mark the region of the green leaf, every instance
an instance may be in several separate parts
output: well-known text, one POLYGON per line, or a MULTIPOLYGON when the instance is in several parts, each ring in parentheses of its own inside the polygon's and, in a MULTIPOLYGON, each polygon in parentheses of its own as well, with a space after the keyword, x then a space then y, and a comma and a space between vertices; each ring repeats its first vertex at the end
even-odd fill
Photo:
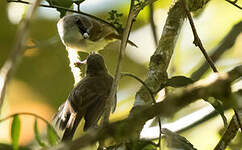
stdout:
POLYGON ((34 128, 35 138, 39 145, 43 147, 47 146, 41 141, 41 140, 38 129, 37 120, 38 119, 35 119, 34 128))
POLYGON ((193 80, 184 76, 175 76, 169 79, 168 80, 166 85, 168 86, 175 87, 179 87, 186 86, 194 82, 193 80))
POLYGON ((11 137, 13 150, 18 150, 19 146, 20 129, 20 119, 18 115, 14 115, 11 128, 11 137))
POLYGON ((49 124, 47 127, 47 135, 49 143, 51 146, 56 145, 58 138, 58 136, 54 130, 49 124))
POLYGON ((206 101, 210 103, 218 113, 219 113, 223 120, 224 126, 227 127, 228 125, 226 116, 224 114, 224 109, 222 103, 222 102, 217 99, 216 99, 213 97, 209 97, 206 101))
POLYGON ((181 136, 180 135, 165 128, 164 129, 163 127, 162 132, 164 135, 164 137, 167 143, 167 147, 173 149, 189 150, 197 150, 197 149, 193 147, 193 146, 185 137, 181 136))

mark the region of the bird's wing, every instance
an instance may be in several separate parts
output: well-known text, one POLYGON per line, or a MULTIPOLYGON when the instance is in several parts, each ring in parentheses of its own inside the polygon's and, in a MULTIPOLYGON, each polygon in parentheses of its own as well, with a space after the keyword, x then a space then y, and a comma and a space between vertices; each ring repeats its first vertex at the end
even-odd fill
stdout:
POLYGON ((71 126, 73 125, 71 120, 75 120, 75 117, 76 113, 73 109, 69 101, 68 100, 62 104, 59 108, 57 113, 54 115, 53 120, 55 121, 56 125, 59 129, 64 130, 67 126, 71 126))
POLYGON ((105 108, 105 105, 107 97, 101 96, 102 95, 97 95, 95 102, 96 103, 94 103, 88 107, 86 115, 84 116, 85 120, 84 131, 85 131, 89 128, 94 126, 97 125, 98 120, 99 120, 103 113, 105 108))
POLYGON ((75 97, 73 102, 76 106, 80 106, 77 108, 78 112, 82 112, 85 108, 86 112, 84 118, 85 120, 84 131, 88 129, 90 127, 96 125, 98 121, 103 113, 106 101, 109 95, 110 87, 111 89, 112 79, 109 77, 101 77, 97 76, 99 77, 89 77, 79 85, 77 85, 77 89, 75 94, 76 98, 81 97, 82 97, 82 101, 80 102, 77 98, 75 102, 75 97))
POLYGON ((105 37, 105 33, 103 33, 107 30, 103 27, 102 23, 100 23, 96 20, 95 19, 91 19, 92 22, 89 21, 91 20, 86 20, 86 21, 85 25, 89 25, 87 27, 89 35, 89 39, 92 41, 95 41, 93 42, 100 40, 104 35, 105 37), (89 24, 86 23, 89 22, 89 24))

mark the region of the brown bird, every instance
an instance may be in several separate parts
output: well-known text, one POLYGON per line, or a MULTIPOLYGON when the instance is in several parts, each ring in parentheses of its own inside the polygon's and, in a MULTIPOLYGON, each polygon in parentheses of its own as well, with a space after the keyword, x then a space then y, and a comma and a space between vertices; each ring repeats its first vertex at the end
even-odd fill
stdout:
MULTIPOLYGON (((70 93, 66 101, 59 107, 58 112, 54 115, 54 120, 56 120, 56 124, 61 130, 65 129, 64 134, 61 141, 71 140, 80 121, 83 117, 85 119, 84 130, 85 131, 91 127, 96 126, 98 121, 103 114, 105 105, 107 100, 108 100, 109 94, 111 90, 113 79, 111 75, 109 75, 103 59, 101 55, 92 53, 88 56, 87 60, 87 64, 86 75, 73 89, 70 93)), ((113 104, 113 112, 114 112, 116 104, 116 95, 113 104)))
MULTIPOLYGON (((58 21, 57 26, 58 32, 61 39, 62 43, 66 46, 67 50, 72 49, 85 52, 98 51, 102 49, 108 44, 118 40, 121 40, 121 36, 117 29, 112 25, 99 19, 89 16, 81 14, 72 14, 64 17, 58 21)), ((137 47, 137 45, 131 41, 128 40, 128 43, 133 46, 137 47)))
MULTIPOLYGON (((109 44, 116 41, 120 41, 122 37, 122 33, 116 28, 111 24, 104 21, 93 16, 85 14, 70 14, 72 15, 67 15, 59 20, 57 24, 57 27, 60 38, 62 42, 65 46, 68 52, 68 56, 70 61, 70 66, 74 76, 75 82, 75 84, 79 82, 81 80, 80 75, 80 69, 76 67, 75 66, 80 63, 79 59, 79 55, 78 52, 85 52, 89 53, 93 51, 97 52, 102 49, 109 44)), ((128 43, 133 46, 137 47, 136 44, 129 40, 128 39, 128 43)))

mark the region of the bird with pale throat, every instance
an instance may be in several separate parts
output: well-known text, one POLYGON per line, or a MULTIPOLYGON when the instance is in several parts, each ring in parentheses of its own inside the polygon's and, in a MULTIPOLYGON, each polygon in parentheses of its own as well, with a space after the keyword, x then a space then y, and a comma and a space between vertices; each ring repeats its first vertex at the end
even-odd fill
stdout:
MULTIPOLYGON (((83 63, 79 60, 79 57, 78 52, 85 52, 89 53, 92 51, 96 52, 102 49, 107 45, 110 43, 114 42, 121 39, 120 33, 118 31, 115 27, 108 23, 94 17, 82 14, 71 14, 73 15, 68 15, 60 19, 57 24, 58 32, 62 42, 65 46, 68 52, 68 56, 70 61, 70 66, 72 70, 74 76, 75 82, 75 84, 79 82, 80 80, 80 71, 78 67, 75 67, 83 63)), ((133 46, 137 47, 132 41, 128 40, 128 43, 133 46)))
POLYGON ((59 129, 64 130, 64 135, 63 133, 62 141, 71 140, 82 118, 84 118, 85 122, 83 130, 85 131, 90 128, 96 127, 98 122, 100 118, 104 112, 106 103, 109 100, 111 100, 112 112, 116 111, 115 110, 116 104, 116 95, 113 100, 109 99, 109 95, 111 91, 113 81, 113 77, 109 74, 104 62, 102 56, 98 54, 93 53, 88 56, 87 60, 87 64, 86 75, 72 90, 69 95, 67 99, 59 108, 53 119, 59 129))

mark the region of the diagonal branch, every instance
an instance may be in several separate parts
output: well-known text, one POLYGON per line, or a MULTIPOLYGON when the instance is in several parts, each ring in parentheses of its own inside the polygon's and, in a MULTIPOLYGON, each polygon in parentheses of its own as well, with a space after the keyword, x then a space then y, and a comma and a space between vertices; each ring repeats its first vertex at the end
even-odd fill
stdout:
POLYGON ((158 39, 156 27, 154 20, 154 7, 153 3, 149 5, 149 19, 152 31, 153 39, 156 47, 158 44, 158 39))
MULTIPOLYGON (((183 6, 189 21, 193 32, 194 37, 194 41, 193 43, 197 46, 199 47, 203 54, 206 59, 206 60, 212 69, 214 73, 218 72, 218 71, 214 64, 212 60, 208 55, 205 49, 204 48, 202 43, 197 33, 192 17, 190 13, 186 7, 186 0, 183 0, 183 6)), ((234 109, 233 108, 236 117, 242 131, 242 125, 239 117, 238 116, 237 111, 234 109)))
POLYGON ((16 42, 14 46, 10 55, 0 70, 0 113, 2 107, 5 95, 7 83, 9 82, 15 69, 16 69, 18 63, 20 62, 23 55, 25 45, 28 35, 29 28, 30 22, 38 7, 41 1, 42 0, 37 0, 33 3, 32 7, 29 8, 26 14, 26 15, 20 23, 18 27, 16 38, 17 38, 16 42))
POLYGON ((195 46, 199 47, 204 56, 212 69, 214 72, 218 72, 218 71, 214 64, 212 60, 208 55, 197 33, 192 17, 190 13, 186 7, 186 2, 187 1, 183 0, 183 6, 187 17, 191 26, 194 37, 194 41, 192 42, 196 45, 195 46))
POLYGON ((126 25, 123 32, 122 36, 121 43, 119 51, 119 54, 116 67, 114 78, 111 90, 107 102, 106 100, 104 115, 104 124, 106 124, 109 122, 109 118, 111 110, 112 102, 115 102, 115 95, 117 90, 117 86, 120 79, 120 72, 121 64, 123 57, 125 53, 125 48, 126 50, 127 43, 132 26, 134 20, 134 16, 135 17, 133 13, 134 6, 134 2, 135 1, 131 0, 130 8, 128 18, 126 22, 126 25))
MULTIPOLYGON (((235 42, 237 37, 239 36, 242 31, 242 21, 240 21, 240 22, 233 26, 233 27, 229 32, 220 42, 212 51, 213 51, 211 55, 210 56, 215 63, 222 55, 223 54, 233 46, 235 42)), ((204 62, 196 71, 192 73, 191 78, 196 81, 201 78, 201 77, 209 68, 209 64, 208 66, 207 62, 204 62)))
POLYGON ((233 116, 229 124, 229 125, 226 130, 219 142, 214 149, 215 150, 225 150, 227 146, 230 142, 236 135, 239 128, 239 127, 236 123, 236 116, 233 116))
POLYGON ((232 0, 224 0, 227 1, 229 3, 242 10, 242 7, 236 4, 236 2, 239 0, 230 1, 232 0))

